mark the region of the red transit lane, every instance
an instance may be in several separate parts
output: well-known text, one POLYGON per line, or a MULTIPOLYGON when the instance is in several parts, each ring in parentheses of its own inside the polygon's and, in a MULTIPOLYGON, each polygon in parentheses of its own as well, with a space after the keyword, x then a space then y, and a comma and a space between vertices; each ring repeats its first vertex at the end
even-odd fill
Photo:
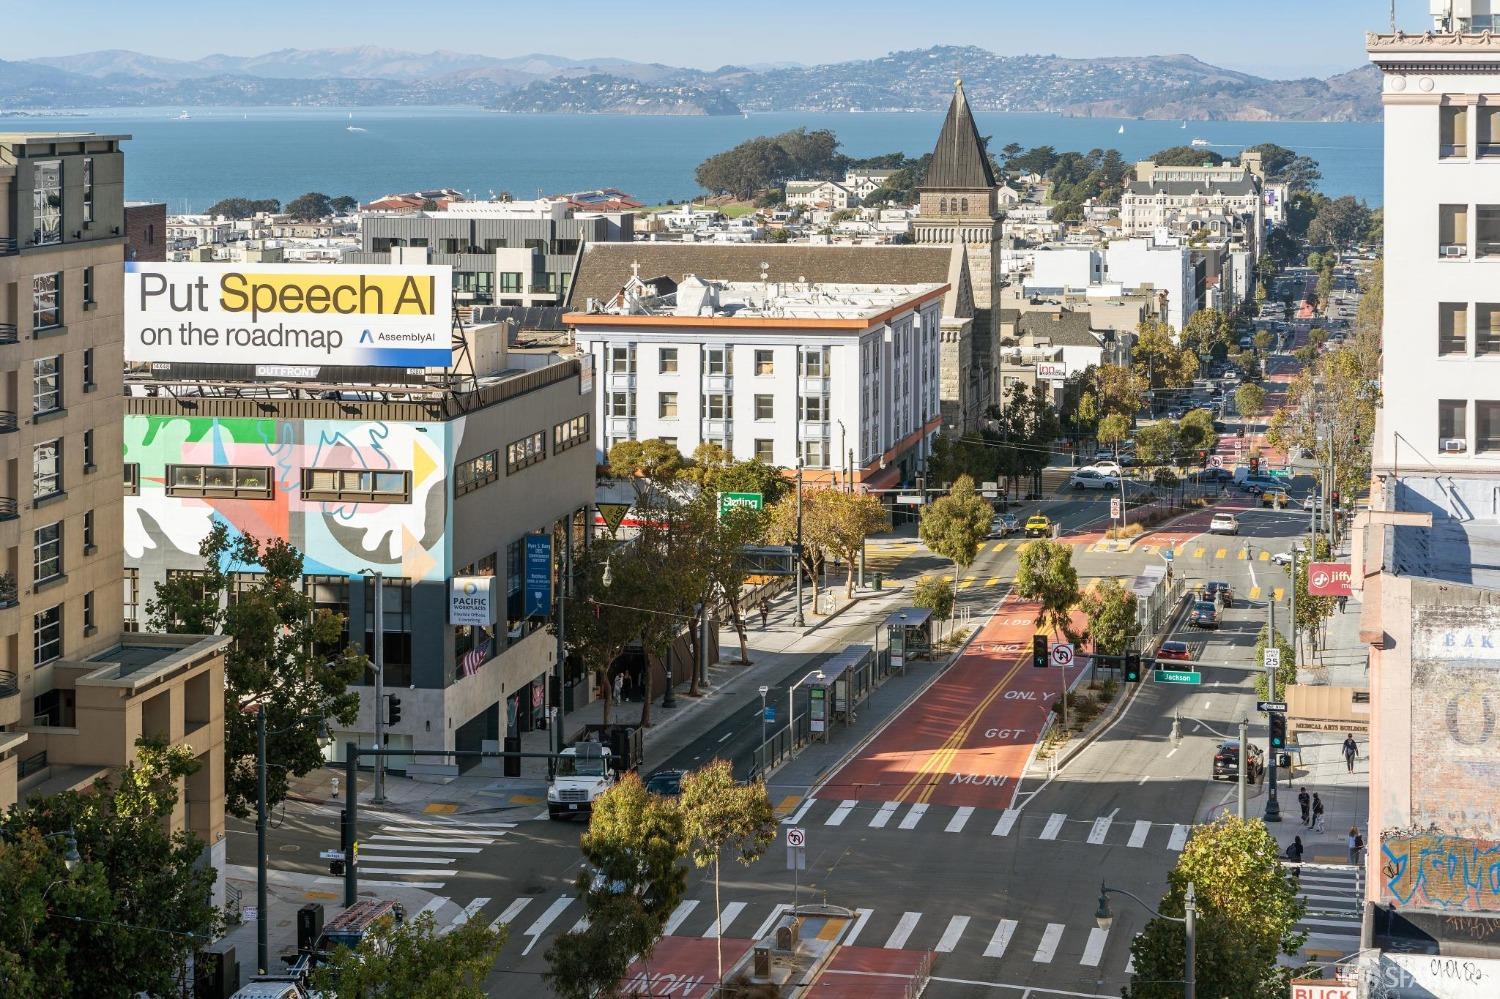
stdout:
MULTIPOLYGON (((629 967, 619 993, 629 996, 671 997, 675 999, 706 999, 718 991, 718 962, 716 941, 711 938, 668 936, 660 939, 648 961, 637 960, 629 967)), ((753 944, 751 940, 727 938, 723 939, 723 965, 726 970, 743 958, 753 944)))
MULTIPOLYGON (((859 755, 847 763, 815 792, 820 798, 1000 808, 1010 806, 1016 786, 1051 707, 1062 691, 1062 669, 1038 669, 1031 664, 1031 647, 1038 605, 1007 596, 958 660, 914 702, 906 707, 859 755)), ((1066 671, 1069 681, 1078 675, 1079 666, 1066 671)))

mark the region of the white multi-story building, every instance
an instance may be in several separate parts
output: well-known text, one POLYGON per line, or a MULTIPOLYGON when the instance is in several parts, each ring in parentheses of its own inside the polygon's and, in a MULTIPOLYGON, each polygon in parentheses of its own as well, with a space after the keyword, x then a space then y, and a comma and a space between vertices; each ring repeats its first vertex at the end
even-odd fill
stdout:
POLYGON ((783 468, 802 464, 812 480, 849 480, 874 489, 911 479, 931 437, 940 428, 940 340, 945 284, 892 285, 724 282, 689 275, 662 295, 655 284, 633 277, 614 299, 565 316, 581 352, 592 356, 597 384, 598 454, 601 462, 613 444, 629 439, 663 438, 688 455, 702 442, 717 442, 739 459, 756 458, 783 468))

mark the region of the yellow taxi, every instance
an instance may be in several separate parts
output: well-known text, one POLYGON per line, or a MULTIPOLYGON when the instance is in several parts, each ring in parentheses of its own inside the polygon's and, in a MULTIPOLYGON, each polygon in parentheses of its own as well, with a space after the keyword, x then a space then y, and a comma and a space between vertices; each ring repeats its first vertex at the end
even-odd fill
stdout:
POLYGON ((1038 513, 1028 518, 1025 524, 1025 536, 1029 538, 1038 538, 1051 536, 1052 530, 1052 523, 1046 515, 1038 513))
POLYGON ((1261 504, 1266 507, 1274 507, 1283 508, 1289 505, 1290 501, 1288 493, 1284 489, 1278 488, 1268 488, 1261 495, 1261 504))

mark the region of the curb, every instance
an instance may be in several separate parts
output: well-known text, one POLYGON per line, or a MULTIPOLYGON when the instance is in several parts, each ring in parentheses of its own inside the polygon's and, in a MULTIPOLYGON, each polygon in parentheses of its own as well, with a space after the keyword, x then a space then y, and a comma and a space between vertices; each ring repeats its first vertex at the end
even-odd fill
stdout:
POLYGON ((901 582, 892 582, 892 585, 885 586, 879 591, 873 591, 845 602, 830 614, 824 616, 817 623, 799 630, 802 637, 808 637, 852 607, 870 600, 877 599, 887 594, 901 593, 905 588, 901 582))

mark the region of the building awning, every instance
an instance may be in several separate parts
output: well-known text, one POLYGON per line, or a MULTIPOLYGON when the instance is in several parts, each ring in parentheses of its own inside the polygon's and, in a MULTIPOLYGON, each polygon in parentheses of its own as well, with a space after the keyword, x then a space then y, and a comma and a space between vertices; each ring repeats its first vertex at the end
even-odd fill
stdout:
POLYGON ((1370 722, 1370 702, 1368 689, 1338 686, 1297 684, 1286 687, 1287 712, 1289 724, 1294 730, 1338 732, 1368 732, 1370 722))

